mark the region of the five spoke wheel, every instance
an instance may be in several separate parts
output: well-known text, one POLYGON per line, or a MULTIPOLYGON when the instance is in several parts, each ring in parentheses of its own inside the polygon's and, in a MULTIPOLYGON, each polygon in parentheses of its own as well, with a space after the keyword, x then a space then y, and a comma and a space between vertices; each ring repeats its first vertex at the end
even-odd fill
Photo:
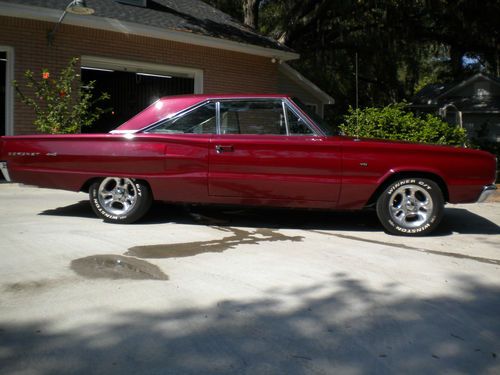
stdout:
POLYGON ((389 212, 392 219, 399 224, 414 228, 418 227, 424 223, 429 219, 429 215, 433 213, 433 204, 431 196, 425 189, 418 185, 410 184, 396 189, 391 195, 388 203, 389 207, 389 212))
POLYGON ((424 235, 433 231, 438 225, 443 215, 444 209, 444 202, 443 193, 437 183, 432 180, 425 178, 414 177, 396 180, 387 186, 382 194, 378 197, 377 204, 377 214, 380 221, 387 231, 393 234, 413 236, 424 235))
POLYGON ((132 180, 125 178, 110 177, 103 180, 98 189, 98 199, 101 205, 109 212, 115 215, 122 215, 131 211, 134 207, 136 205, 138 192, 136 187, 132 180))
POLYGON ((143 217, 150 207, 152 202, 152 195, 148 185, 135 179, 119 177, 108 177, 96 182, 90 186, 89 193, 91 206, 96 214, 107 222, 118 223, 132 223, 143 217))

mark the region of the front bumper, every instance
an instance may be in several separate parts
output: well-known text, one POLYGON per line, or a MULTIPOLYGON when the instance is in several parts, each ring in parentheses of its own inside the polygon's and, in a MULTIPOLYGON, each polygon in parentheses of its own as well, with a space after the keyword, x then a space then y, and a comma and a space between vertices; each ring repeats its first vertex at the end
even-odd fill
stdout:
POLYGON ((2 162, 4 161, 0 162, 0 169, 3 175, 6 180, 6 181, 11 182, 11 181, 7 166, 7 162, 2 162))
POLYGON ((476 201, 479 203, 484 202, 490 195, 494 194, 497 189, 496 185, 492 184, 491 185, 487 185, 483 187, 483 190, 478 200, 476 201))

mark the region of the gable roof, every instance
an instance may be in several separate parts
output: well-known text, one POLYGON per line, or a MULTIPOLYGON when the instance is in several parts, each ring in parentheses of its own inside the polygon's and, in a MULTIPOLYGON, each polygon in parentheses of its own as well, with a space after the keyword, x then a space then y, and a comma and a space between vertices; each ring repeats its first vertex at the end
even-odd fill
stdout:
POLYGON ((297 84, 302 87, 312 95, 320 100, 323 104, 334 104, 336 100, 321 89, 316 85, 306 78, 300 73, 289 65, 285 63, 279 64, 278 70, 282 73, 287 77, 297 84))
MULTIPOLYGON (((259 34, 224 13, 200 0, 147 0, 147 7, 136 6, 125 4, 112 0, 87 0, 87 5, 95 10, 94 14, 89 16, 83 16, 67 14, 63 22, 74 25, 177 41, 192 44, 230 50, 263 56, 274 57, 285 61, 298 58, 298 54, 275 40, 259 34)), ((69 0, 0 0, 0 15, 7 16, 57 22, 60 16, 70 2, 69 0)))
POLYGON ((452 94, 454 92, 479 80, 484 80, 492 82, 496 85, 500 86, 500 80, 496 78, 483 73, 478 73, 466 79, 456 82, 432 84, 426 86, 418 92, 415 95, 412 100, 412 104, 421 105, 434 105, 441 99, 452 94))
POLYGON ((446 91, 439 95, 441 97, 448 95, 449 95, 453 92, 462 88, 476 81, 480 80, 484 80, 489 81, 497 85, 500 85, 500 83, 497 78, 496 80, 495 78, 485 74, 481 73, 477 73, 469 78, 458 83, 450 86, 446 91))

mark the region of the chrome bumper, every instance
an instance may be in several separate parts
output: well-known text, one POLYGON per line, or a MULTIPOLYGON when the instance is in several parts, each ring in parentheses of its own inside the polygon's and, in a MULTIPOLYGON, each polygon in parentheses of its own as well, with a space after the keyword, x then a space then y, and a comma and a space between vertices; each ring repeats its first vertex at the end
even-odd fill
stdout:
POLYGON ((480 203, 485 201, 488 197, 494 193, 497 189, 496 185, 492 184, 493 185, 487 185, 483 187, 483 190, 477 202, 480 203))
POLYGON ((6 180, 6 181, 10 182, 11 181, 7 166, 7 162, 0 162, 0 169, 3 175, 6 180))

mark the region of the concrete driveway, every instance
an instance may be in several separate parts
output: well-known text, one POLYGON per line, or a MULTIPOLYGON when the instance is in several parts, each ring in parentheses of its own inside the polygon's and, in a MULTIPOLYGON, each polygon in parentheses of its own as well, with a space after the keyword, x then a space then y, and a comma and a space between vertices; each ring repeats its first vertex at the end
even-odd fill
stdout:
POLYGON ((433 237, 407 238, 385 235, 373 213, 325 213, 298 211, 185 207, 157 204, 145 221, 131 225, 106 224, 95 217, 84 194, 24 187, 14 184, 0 184, 0 374, 375 374, 500 374, 500 203, 448 206, 441 228, 433 237))

